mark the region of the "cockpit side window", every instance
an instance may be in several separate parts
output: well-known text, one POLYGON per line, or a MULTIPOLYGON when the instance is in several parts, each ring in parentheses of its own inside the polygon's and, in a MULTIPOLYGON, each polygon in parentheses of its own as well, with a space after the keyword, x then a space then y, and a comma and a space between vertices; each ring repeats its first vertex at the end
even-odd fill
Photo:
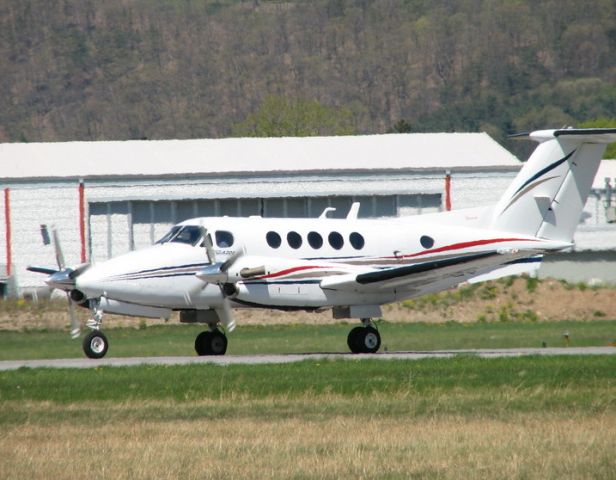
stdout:
POLYGON ((171 241, 174 242, 183 243, 193 245, 197 244, 201 238, 202 234, 200 227, 196 226, 184 226, 171 241))
POLYGON ((233 246, 234 242, 234 237, 232 233, 228 231, 216 231, 215 234, 216 243, 219 248, 228 248, 233 246))
POLYGON ((160 244, 172 242, 177 243, 183 243, 192 245, 196 245, 201 240, 202 234, 201 228, 197 226, 174 226, 169 232, 156 243, 160 244))
POLYGON ((178 232, 181 228, 180 226, 175 226, 161 238, 155 243, 157 244, 161 244, 169 242, 178 232))

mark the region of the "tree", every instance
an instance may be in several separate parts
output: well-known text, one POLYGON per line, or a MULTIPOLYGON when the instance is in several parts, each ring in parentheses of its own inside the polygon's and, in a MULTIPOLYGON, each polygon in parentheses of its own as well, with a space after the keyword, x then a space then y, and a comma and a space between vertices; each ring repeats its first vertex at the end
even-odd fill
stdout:
MULTIPOLYGON (((593 120, 584 122, 580 124, 580 128, 616 128, 616 118, 601 118, 593 120)), ((616 143, 612 143, 608 145, 603 158, 606 159, 616 159, 616 143)))
POLYGON ((413 130, 412 129, 411 125, 404 119, 400 119, 393 125, 393 129, 392 132, 395 133, 409 133, 413 130))
POLYGON ((309 136, 332 135, 349 135, 354 134, 356 130, 353 123, 353 115, 350 109, 345 107, 338 108, 325 106, 314 100, 291 99, 280 96, 267 96, 256 112, 251 113, 242 121, 233 126, 233 136, 256 137, 309 136))

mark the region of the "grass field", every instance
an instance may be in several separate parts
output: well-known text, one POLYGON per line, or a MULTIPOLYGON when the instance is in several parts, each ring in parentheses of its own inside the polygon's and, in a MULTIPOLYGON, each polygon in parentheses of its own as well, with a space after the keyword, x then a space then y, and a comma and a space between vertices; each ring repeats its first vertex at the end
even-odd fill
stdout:
POLYGON ((412 361, 309 361, 287 365, 227 366, 202 365, 163 367, 101 368, 90 370, 24 369, 0 373, 0 479, 79 478, 401 478, 614 478, 616 470, 616 361, 612 356, 497 359, 459 358, 412 361))
MULTIPOLYGON (((0 479, 92 478, 144 479, 155 478, 217 479, 460 478, 585 478, 616 479, 616 357, 532 357, 490 360, 460 355, 454 359, 309 361, 280 365, 98 367, 94 369, 23 369, 0 373, 0 479)), ((379 323, 384 350, 409 350, 565 346, 564 333, 568 331, 572 346, 607 345, 616 338, 616 320, 595 320, 582 322, 379 323)), ((349 324, 297 325, 241 326, 229 337, 229 354, 345 351, 349 324)), ((114 328, 106 331, 111 343, 109 356, 194 355, 192 344, 200 326, 162 325, 142 328, 114 328)), ((0 331, 0 359, 66 358, 82 356, 80 341, 70 340, 66 331, 55 330, 0 331)))
MULTIPOLYGON (((563 334, 569 332, 571 346, 605 346, 616 340, 616 320, 594 320, 582 322, 513 322, 459 323, 451 322, 438 324, 416 323, 411 324, 380 322, 379 327, 382 337, 381 351, 525 347, 541 347, 544 343, 550 347, 567 346, 563 334)), ((316 325, 297 325, 239 326, 229 337, 229 354, 254 354, 316 352, 347 352, 346 338, 352 324, 316 325)), ((173 324, 149 327, 141 329, 121 328, 105 330, 110 342, 109 356, 121 357, 130 356, 193 355, 194 338, 204 327, 173 324)), ((20 332, 0 330, 0 360, 18 359, 67 358, 83 356, 80 341, 70 339, 67 332, 57 330, 20 332)))

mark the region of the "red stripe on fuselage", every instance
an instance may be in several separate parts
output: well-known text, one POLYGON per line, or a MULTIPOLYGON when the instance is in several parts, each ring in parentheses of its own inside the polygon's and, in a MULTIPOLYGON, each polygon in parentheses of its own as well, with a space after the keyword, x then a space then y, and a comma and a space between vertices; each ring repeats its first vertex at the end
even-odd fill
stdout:
POLYGON ((399 256, 389 256, 384 258, 390 259, 397 258, 410 258, 433 253, 437 253, 485 245, 493 243, 500 243, 512 241, 538 241, 533 239, 517 238, 500 238, 498 239, 490 239, 478 240, 467 242, 462 242, 438 248, 426 250, 422 252, 399 256))
POLYGON ((301 266, 299 267, 295 267, 284 270, 274 273, 259 277, 256 279, 264 279, 273 278, 301 271, 313 269, 328 269, 334 267, 328 266, 301 266))

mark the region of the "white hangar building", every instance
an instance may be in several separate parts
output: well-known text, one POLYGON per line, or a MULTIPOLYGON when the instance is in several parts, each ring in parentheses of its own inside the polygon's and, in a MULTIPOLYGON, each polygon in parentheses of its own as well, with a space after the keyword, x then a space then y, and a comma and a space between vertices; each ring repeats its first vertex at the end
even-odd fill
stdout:
POLYGON ((318 217, 326 207, 336 207, 333 217, 345 217, 353 201, 361 202, 359 217, 376 217, 406 215, 445 209, 445 173, 451 172, 451 200, 454 208, 471 207, 494 202, 520 168, 518 159, 484 133, 437 133, 433 134, 399 134, 333 137, 269 138, 0 144, 0 282, 21 292, 43 285, 44 276, 26 271, 28 265, 55 266, 53 247, 42 245, 41 225, 55 226, 59 232, 67 264, 76 264, 84 260, 98 261, 151 244, 164 234, 172 224, 196 216, 318 217))

